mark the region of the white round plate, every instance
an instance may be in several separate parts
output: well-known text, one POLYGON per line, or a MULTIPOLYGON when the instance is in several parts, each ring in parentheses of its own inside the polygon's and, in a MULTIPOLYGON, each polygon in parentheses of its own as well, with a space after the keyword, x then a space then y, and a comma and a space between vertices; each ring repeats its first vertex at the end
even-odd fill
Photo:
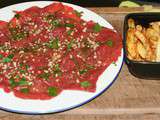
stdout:
MULTIPOLYGON (((116 66, 112 64, 107 68, 99 78, 97 82, 96 92, 94 93, 72 90, 64 90, 61 94, 54 98, 49 100, 26 100, 15 97, 12 93, 6 94, 1 88, 0 91, 0 109, 6 110, 6 111, 22 113, 29 114, 36 114, 53 113, 60 112, 74 108, 78 107, 92 100, 101 94, 110 87, 115 80, 119 73, 121 69, 123 61, 123 50, 122 48, 121 55, 116 62, 117 66, 116 66)), ((54 2, 44 1, 37 1, 35 2, 27 2, 13 5, 0 9, 0 20, 9 21, 14 15, 14 10, 19 11, 24 10, 30 7, 35 6, 44 7, 54 2)), ((74 5, 66 3, 62 3, 64 4, 72 7, 78 11, 84 11, 82 19, 89 21, 89 20, 93 20, 94 22, 98 22, 99 24, 108 28, 113 29, 112 25, 110 24, 104 19, 95 13, 91 11, 81 7, 74 5)))

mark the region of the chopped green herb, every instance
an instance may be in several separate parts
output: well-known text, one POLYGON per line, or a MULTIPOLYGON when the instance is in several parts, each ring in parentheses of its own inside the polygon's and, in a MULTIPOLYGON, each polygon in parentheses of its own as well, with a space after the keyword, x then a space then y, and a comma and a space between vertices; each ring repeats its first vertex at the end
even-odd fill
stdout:
POLYGON ((83 12, 82 11, 80 12, 76 10, 74 10, 75 14, 79 17, 81 17, 83 12))
POLYGON ((20 81, 19 80, 18 85, 23 86, 24 85, 28 85, 28 82, 26 81, 20 81))
POLYGON ((3 57, 2 53, 1 55, 0 53, 0 59, 4 58, 3 57))
POLYGON ((48 91, 49 96, 56 96, 57 94, 57 88, 53 87, 50 87, 49 86, 48 91))
POLYGON ((88 70, 93 69, 95 67, 92 65, 86 65, 88 70))
POLYGON ((65 26, 67 27, 74 28, 75 27, 74 24, 66 23, 65 26))
POLYGON ((18 75, 15 76, 16 78, 20 78, 20 76, 18 75))
POLYGON ((55 40, 51 40, 50 42, 46 44, 49 48, 56 49, 60 48, 59 47, 59 39, 57 37, 55 40))
POLYGON ((26 81, 26 79, 27 78, 23 77, 22 76, 21 81, 26 81))
POLYGON ((60 26, 60 21, 58 20, 52 20, 50 24, 51 24, 56 27, 60 26))
POLYGON ((25 34, 21 32, 20 33, 16 33, 18 34, 13 35, 13 39, 15 40, 19 40, 24 38, 25 36, 25 34))
POLYGON ((84 88, 91 86, 91 83, 88 81, 82 81, 84 82, 80 82, 81 87, 85 87, 84 88))
POLYGON ((27 70, 30 66, 29 65, 25 65, 25 67, 27 70))
POLYGON ((11 62, 11 59, 7 57, 2 60, 5 64, 6 63, 11 62))
POLYGON ((114 62, 111 63, 114 64, 116 66, 118 65, 114 62))
POLYGON ((106 45, 110 47, 113 47, 113 41, 111 40, 109 40, 105 42, 106 45))
POLYGON ((74 31, 72 30, 67 31, 67 34, 70 35, 72 35, 70 34, 74 31))
POLYGON ((8 58, 12 59, 14 56, 14 54, 10 54, 9 56, 8 54, 8 58))
POLYGON ((89 70, 85 69, 82 69, 84 70, 79 70, 79 74, 83 74, 87 72, 89 70))
POLYGON ((29 93, 29 89, 27 88, 23 88, 19 90, 21 91, 21 92, 26 94, 29 93))
POLYGON ((56 64, 55 67, 54 74, 57 74, 59 77, 62 73, 62 71, 60 69, 59 64, 56 64))
POLYGON ((40 78, 44 78, 42 79, 48 80, 50 75, 49 73, 44 73, 37 76, 40 78))
POLYGON ((71 40, 68 44, 67 46, 67 50, 70 51, 73 45, 74 41, 75 40, 71 40))
POLYGON ((96 23, 93 28, 94 31, 96 32, 100 32, 102 28, 98 23, 96 23))
POLYGON ((19 84, 15 82, 14 78, 10 78, 9 81, 9 82, 11 86, 11 88, 13 88, 17 86, 19 84))
POLYGON ((20 63, 19 66, 22 67, 23 67, 23 63, 20 63))
POLYGON ((28 37, 29 32, 20 30, 19 28, 9 28, 10 31, 12 36, 13 40, 20 40, 26 37, 27 35, 28 37))
POLYGON ((25 70, 20 69, 19 72, 23 74, 24 72, 25 74, 25 70))
POLYGON ((17 13, 17 15, 16 13, 14 17, 18 19, 22 16, 21 15, 17 13))
POLYGON ((46 16, 46 20, 53 19, 54 17, 54 15, 50 14, 46 16))

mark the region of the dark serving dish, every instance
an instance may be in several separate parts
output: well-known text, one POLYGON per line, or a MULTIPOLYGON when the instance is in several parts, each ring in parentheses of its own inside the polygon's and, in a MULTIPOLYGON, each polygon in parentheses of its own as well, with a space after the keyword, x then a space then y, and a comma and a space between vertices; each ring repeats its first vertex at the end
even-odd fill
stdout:
POLYGON ((129 18, 131 18, 135 20, 136 22, 136 24, 141 24, 143 26, 148 27, 150 22, 159 21, 160 21, 160 13, 130 13, 132 14, 128 14, 125 18, 124 22, 123 35, 123 41, 124 55, 125 61, 127 65, 130 72, 135 76, 140 78, 149 79, 160 79, 160 62, 146 62, 148 61, 144 62, 131 60, 127 57, 126 44, 126 35, 128 28, 128 24, 127 22, 129 18))

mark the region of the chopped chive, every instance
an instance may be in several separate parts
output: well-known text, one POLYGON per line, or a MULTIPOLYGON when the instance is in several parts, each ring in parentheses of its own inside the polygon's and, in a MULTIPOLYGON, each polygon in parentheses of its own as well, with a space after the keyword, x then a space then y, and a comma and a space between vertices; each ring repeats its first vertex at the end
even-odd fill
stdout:
POLYGON ((53 87, 50 87, 49 86, 48 91, 49 96, 56 96, 57 94, 57 88, 53 87))
POLYGON ((19 90, 21 91, 21 92, 26 94, 29 93, 29 89, 27 88, 23 88, 19 90))
POLYGON ((17 15, 16 13, 14 17, 18 19, 22 16, 21 15, 17 13, 17 15))
POLYGON ((113 41, 111 40, 109 40, 105 42, 106 45, 110 47, 113 47, 113 41))
POLYGON ((88 81, 82 81, 84 82, 80 82, 81 87, 85 87, 84 88, 91 86, 91 83, 88 81))
POLYGON ((79 70, 79 74, 83 74, 87 72, 89 70, 85 69, 82 69, 84 70, 79 70))
POLYGON ((94 31, 96 32, 100 32, 102 28, 98 23, 96 23, 93 28, 94 31))
POLYGON ((74 24, 66 23, 65 26, 67 27, 74 28, 76 26, 74 24))

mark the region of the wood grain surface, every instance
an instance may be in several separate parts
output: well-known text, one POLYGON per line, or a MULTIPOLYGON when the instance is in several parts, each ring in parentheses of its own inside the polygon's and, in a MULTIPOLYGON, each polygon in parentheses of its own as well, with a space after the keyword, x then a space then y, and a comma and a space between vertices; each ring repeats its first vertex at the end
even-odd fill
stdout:
MULTIPOLYGON (((89 103, 86 104, 78 108, 65 112, 56 114, 40 115, 27 115, 11 113, 3 111, 0 111, 0 120, 160 120, 160 80, 146 80, 137 78, 131 75, 128 70, 126 65, 124 64, 120 73, 117 79, 113 85, 104 93, 100 96, 89 103)), ((118 13, 104 12, 106 8, 91 8, 92 10, 96 12, 103 17, 112 24, 119 33, 122 33, 123 29, 123 24, 124 16, 127 14, 123 11, 118 13)), ((112 11, 112 9, 109 10, 112 11)))

